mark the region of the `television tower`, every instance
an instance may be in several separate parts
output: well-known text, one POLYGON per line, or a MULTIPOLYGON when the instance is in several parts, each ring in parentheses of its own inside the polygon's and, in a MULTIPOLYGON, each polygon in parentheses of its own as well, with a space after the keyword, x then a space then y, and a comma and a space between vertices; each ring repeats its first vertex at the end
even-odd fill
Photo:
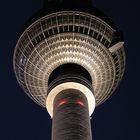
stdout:
POLYGON ((21 35, 16 45, 13 61, 13 64, 16 77, 20 85, 30 98, 42 107, 46 108, 52 119, 52 140, 91 140, 92 138, 90 122, 90 117, 94 110, 94 108, 104 102, 115 90, 122 78, 125 67, 125 54, 123 45, 124 43, 122 34, 110 19, 94 7, 93 8, 91 0, 44 0, 44 6, 41 10, 31 17, 25 26, 21 35))

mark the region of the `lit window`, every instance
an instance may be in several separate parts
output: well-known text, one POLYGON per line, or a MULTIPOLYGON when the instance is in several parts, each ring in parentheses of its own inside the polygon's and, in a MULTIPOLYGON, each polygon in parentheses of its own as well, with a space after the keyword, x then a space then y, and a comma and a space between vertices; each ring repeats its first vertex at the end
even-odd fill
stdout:
POLYGON ((21 55, 19 62, 20 67, 21 66, 24 66, 26 62, 26 60, 25 56, 21 55))

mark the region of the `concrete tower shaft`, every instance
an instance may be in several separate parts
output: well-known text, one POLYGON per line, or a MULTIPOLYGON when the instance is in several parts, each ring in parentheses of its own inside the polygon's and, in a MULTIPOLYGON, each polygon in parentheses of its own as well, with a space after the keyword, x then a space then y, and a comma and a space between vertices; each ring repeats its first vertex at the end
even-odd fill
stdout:
POLYGON ((79 90, 71 89, 66 89, 68 90, 64 90, 58 94, 55 98, 54 103, 54 107, 52 123, 52 140, 68 140, 66 139, 73 140, 92 140, 91 130, 88 107, 88 102, 85 95, 81 92, 79 90))

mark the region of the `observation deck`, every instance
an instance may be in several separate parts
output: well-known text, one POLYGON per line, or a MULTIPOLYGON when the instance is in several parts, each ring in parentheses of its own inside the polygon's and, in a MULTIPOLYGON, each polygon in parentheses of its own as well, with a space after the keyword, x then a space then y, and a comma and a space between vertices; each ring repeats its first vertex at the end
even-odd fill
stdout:
POLYGON ((28 95, 31 98, 38 104, 43 107, 46 107, 46 101, 48 94, 48 83, 51 73, 58 67, 65 64, 71 63, 76 64, 81 66, 88 72, 91 77, 92 81, 92 86, 97 106, 106 100, 114 91, 118 85, 122 78, 124 72, 125 64, 125 56, 123 44, 124 43, 118 34, 119 31, 107 22, 101 18, 93 14, 76 10, 64 10, 58 11, 56 10, 55 12, 42 16, 29 25, 21 35, 18 41, 15 49, 13 63, 14 61, 14 69, 17 79, 19 83, 23 89, 28 95))

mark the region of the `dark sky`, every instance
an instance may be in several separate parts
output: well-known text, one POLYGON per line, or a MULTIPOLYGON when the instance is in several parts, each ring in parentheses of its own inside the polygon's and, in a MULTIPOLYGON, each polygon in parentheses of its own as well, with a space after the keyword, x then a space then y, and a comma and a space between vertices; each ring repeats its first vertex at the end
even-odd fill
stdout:
MULTIPOLYGON (((126 58, 126 69, 124 77, 120 85, 113 95, 103 104, 97 108, 92 116, 91 125, 92 123, 93 139, 96 140, 140 140, 140 78, 139 74, 140 70, 140 29, 140 10, 138 0, 115 0, 96 0, 92 3, 99 9, 109 16, 124 33, 125 42, 126 58)), ((26 94, 22 90, 18 84, 15 78, 12 65, 13 53, 18 36, 19 33, 24 24, 32 14, 42 7, 42 0, 1 0, 0 5, 0 43, 1 41, 0 50, 0 96, 1 111, 0 114, 1 117, 0 122, 0 140, 51 140, 51 121, 49 116, 45 109, 40 107, 30 100, 26 94)))

